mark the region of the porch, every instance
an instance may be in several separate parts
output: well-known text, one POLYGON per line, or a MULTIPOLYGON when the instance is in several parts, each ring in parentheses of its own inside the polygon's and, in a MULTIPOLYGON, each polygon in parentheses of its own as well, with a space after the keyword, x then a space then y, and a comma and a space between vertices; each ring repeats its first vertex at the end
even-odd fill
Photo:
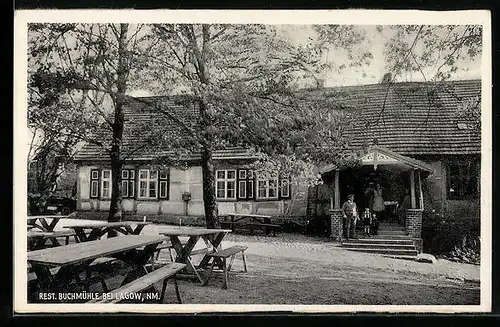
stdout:
POLYGON ((422 215, 424 207, 422 184, 426 177, 433 172, 433 168, 423 162, 396 153, 380 146, 372 146, 360 159, 360 165, 356 167, 341 167, 327 166, 322 168, 320 172, 324 183, 330 186, 333 191, 330 201, 330 209, 331 237, 342 241, 344 234, 343 222, 341 210, 342 205, 346 200, 348 194, 354 194, 356 203, 360 212, 367 207, 371 208, 373 204, 368 195, 370 190, 380 185, 385 206, 385 210, 379 214, 378 218, 382 226, 394 226, 403 231, 404 236, 417 240, 421 243, 421 233, 422 215))

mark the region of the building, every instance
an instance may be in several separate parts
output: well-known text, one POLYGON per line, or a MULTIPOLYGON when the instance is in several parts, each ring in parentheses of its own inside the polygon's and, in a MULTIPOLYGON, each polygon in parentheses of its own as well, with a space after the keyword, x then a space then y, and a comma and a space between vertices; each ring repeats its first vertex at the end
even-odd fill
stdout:
MULTIPOLYGON (((122 150, 122 156, 125 162, 122 173, 122 200, 123 209, 126 214, 156 216, 160 221, 162 216, 175 215, 204 216, 201 158, 193 152, 177 153, 154 140, 163 132, 174 134, 179 142, 189 142, 189 137, 178 124, 171 121, 172 116, 182 121, 184 126, 193 126, 198 118, 195 104, 184 101, 182 97, 171 98, 161 97, 152 98, 129 98, 125 110, 125 123, 122 150), (168 108, 169 114, 160 113, 147 103, 160 100, 164 108, 168 108), (172 161, 173 156, 179 159, 172 161)), ((258 157, 251 150, 243 148, 232 147, 214 152, 213 158, 216 168, 216 191, 219 213, 223 215, 231 212, 281 215, 290 211, 292 188, 288 178, 267 178, 255 175, 249 164, 258 157)), ((77 154, 75 159, 78 164, 78 181, 77 194, 79 211, 109 211, 111 192, 111 178, 110 157, 105 148, 96 144, 87 143, 77 154)), ((294 200, 294 215, 305 216, 305 203, 294 200)), ((103 133, 102 138, 108 137, 103 133)))
MULTIPOLYGON (((420 240, 422 215, 425 210, 436 215, 460 217, 464 219, 479 219, 479 181, 481 146, 479 131, 457 115, 457 109, 465 104, 476 105, 480 104, 481 84, 479 80, 442 82, 438 84, 413 83, 380 84, 321 89, 324 95, 341 92, 354 94, 351 101, 360 109, 357 122, 350 132, 352 138, 351 147, 360 152, 360 165, 356 167, 336 167, 329 165, 319 167, 324 183, 321 189, 325 201, 314 201, 314 196, 294 199, 289 179, 268 179, 254 174, 247 166, 256 157, 250 150, 242 148, 225 149, 215 152, 217 196, 220 214, 231 212, 268 214, 278 216, 288 212, 295 216, 305 216, 307 204, 321 202, 324 210, 308 210, 309 216, 321 212, 329 216, 332 236, 337 238, 341 233, 339 210, 348 193, 354 193, 360 207, 367 204, 365 192, 371 185, 381 184, 388 214, 386 219, 402 224, 410 235, 420 240)), ((154 146, 154 140, 149 139, 149 146, 142 146, 148 139, 148 131, 162 129, 167 133, 177 133, 179 141, 187 139, 181 128, 170 121, 171 117, 159 116, 144 103, 147 98, 139 100, 131 98, 127 106, 123 148, 126 164, 122 172, 123 208, 127 213, 155 215, 203 215, 201 167, 197 156, 180 154, 154 146), (183 166, 175 165, 159 167, 154 165, 155 157, 183 157, 183 166)), ((111 191, 111 174, 108 155, 97 145, 88 144, 77 154, 78 172, 78 210, 108 211, 111 191)), ((195 122, 196 108, 162 97, 172 115, 190 127, 195 122)))
MULTIPOLYGON (((481 84, 479 80, 468 80, 464 81, 451 81, 437 84, 413 83, 379 84, 341 88, 345 92, 351 92, 358 95, 361 111, 358 122, 351 132, 352 136, 351 146, 359 150, 361 162, 359 167, 335 167, 328 164, 320 169, 326 186, 333 195, 329 204, 332 237, 337 237, 342 233, 340 225, 341 217, 340 208, 349 193, 355 194, 359 208, 366 207, 369 200, 365 194, 366 190, 378 183, 382 185, 387 214, 386 221, 397 223, 403 226, 408 234, 416 239, 421 239, 422 215, 426 213, 432 216, 476 221, 479 227, 479 212, 481 141, 479 131, 468 121, 459 117, 456 110, 464 104, 480 106, 481 84)), ((336 92, 338 88, 327 91, 336 92)))

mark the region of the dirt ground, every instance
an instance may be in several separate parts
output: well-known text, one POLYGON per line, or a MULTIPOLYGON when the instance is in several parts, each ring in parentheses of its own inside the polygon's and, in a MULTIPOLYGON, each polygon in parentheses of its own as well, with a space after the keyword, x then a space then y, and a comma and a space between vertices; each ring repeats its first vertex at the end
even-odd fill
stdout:
MULTIPOLYGON (((432 264, 393 258, 382 255, 347 251, 331 240, 311 237, 302 235, 281 233, 277 237, 267 236, 252 236, 229 234, 222 243, 225 248, 235 244, 249 246, 246 252, 248 273, 241 272, 243 268, 241 256, 237 255, 229 276, 229 290, 222 289, 222 273, 215 271, 208 285, 202 286, 193 280, 183 278, 179 279, 179 287, 184 303, 197 304, 326 304, 383 305, 391 304, 404 305, 478 305, 480 300, 480 266, 459 263, 438 259, 436 263, 432 264)), ((167 225, 149 225, 144 228, 143 234, 157 234, 167 225)), ((164 303, 175 303, 175 293, 173 287, 169 284, 164 303)), ((168 253, 162 250, 161 259, 168 261, 168 253)), ((200 255, 192 258, 196 262, 202 259, 200 255)), ((204 243, 200 241, 196 248, 202 247, 204 243)))

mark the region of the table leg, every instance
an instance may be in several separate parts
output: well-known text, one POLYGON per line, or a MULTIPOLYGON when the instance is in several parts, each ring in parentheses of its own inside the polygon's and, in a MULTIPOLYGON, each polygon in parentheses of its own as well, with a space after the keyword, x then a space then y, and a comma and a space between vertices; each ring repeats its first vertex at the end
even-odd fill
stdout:
POLYGON ((124 229, 123 227, 108 227, 108 229, 111 229, 116 231, 124 235, 132 234, 128 231, 130 230, 127 228, 124 229))
POLYGON ((52 220, 50 224, 50 225, 47 226, 47 228, 49 231, 53 231, 58 222, 59 222, 60 218, 52 218, 52 220))
POLYGON ((103 228, 97 227, 98 228, 93 228, 87 238, 87 241, 91 241, 99 239, 101 237, 108 232, 107 228, 103 228))
POLYGON ((77 235, 79 242, 84 242, 89 241, 89 240, 85 232, 85 229, 83 228, 77 227, 73 227, 73 229, 77 235))
POLYGON ((39 221, 44 231, 51 232, 50 227, 45 218, 41 217, 43 218, 39 218, 39 221))
POLYGON ((127 225, 128 229, 130 229, 130 233, 134 235, 139 235, 145 226, 146 225, 139 224, 141 225, 137 225, 135 229, 133 231, 132 229, 129 225, 128 227, 127 225))
MULTIPOLYGON (((216 234, 216 236, 212 238, 208 237, 207 238, 212 245, 214 251, 217 251, 222 241, 227 234, 226 232, 221 232, 216 234)), ((208 265, 210 258, 207 253, 200 262, 199 267, 204 268, 208 265)), ((222 269, 221 262, 218 265, 220 269, 222 269)))
POLYGON ((49 238, 53 246, 60 246, 60 244, 58 240, 57 241, 56 237, 51 237, 49 238))
POLYGON ((186 268, 185 268, 187 272, 195 274, 199 281, 203 284, 203 280, 189 258, 189 255, 199 239, 199 236, 191 236, 183 248, 178 236, 172 235, 170 238, 172 244, 177 254, 175 261, 186 264, 186 268))
POLYGON ((36 228, 40 230, 41 231, 45 231, 44 227, 38 224, 35 223, 29 226, 29 230, 36 228))
POLYGON ((53 281, 53 277, 51 273, 50 274, 50 269, 46 266, 33 263, 31 265, 32 271, 36 274, 37 278, 38 287, 40 292, 46 292, 50 291, 50 287, 53 281))
MULTIPOLYGON (((133 250, 127 252, 114 255, 116 258, 134 266, 137 269, 134 269, 128 273, 122 283, 124 285, 130 281, 138 278, 142 276, 147 274, 148 272, 145 266, 149 261, 151 256, 153 256, 160 243, 151 244, 144 247, 143 251, 133 250)), ((156 292, 156 289, 153 285, 153 287, 156 292)))

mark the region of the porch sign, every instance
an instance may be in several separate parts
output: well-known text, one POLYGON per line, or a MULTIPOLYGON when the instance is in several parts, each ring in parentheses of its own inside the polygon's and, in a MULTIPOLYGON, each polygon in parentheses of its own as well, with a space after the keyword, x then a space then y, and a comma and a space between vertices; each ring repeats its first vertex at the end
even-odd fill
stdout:
POLYGON ((399 162, 398 160, 388 155, 379 152, 375 150, 375 151, 370 152, 362 157, 361 159, 362 165, 373 165, 373 166, 376 171, 378 163, 379 164, 395 164, 399 162))

